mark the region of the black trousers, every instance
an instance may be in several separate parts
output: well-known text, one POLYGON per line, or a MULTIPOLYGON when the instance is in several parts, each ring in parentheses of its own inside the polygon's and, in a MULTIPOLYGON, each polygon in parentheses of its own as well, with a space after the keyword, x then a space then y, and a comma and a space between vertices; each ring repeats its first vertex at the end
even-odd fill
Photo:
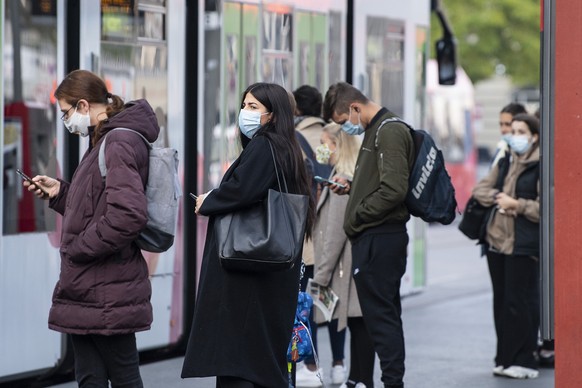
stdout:
POLYGON ((379 357, 382 371, 382 380, 386 388, 403 388, 405 350, 401 316, 400 286, 402 277, 406 268, 407 246, 409 239, 404 224, 398 231, 380 233, 365 231, 352 243, 353 263, 353 276, 357 290, 364 321, 374 345, 375 350, 379 357))
POLYGON ((350 331, 350 368, 348 380, 356 383, 361 382, 367 387, 374 387, 373 375, 374 371, 375 356, 374 345, 366 327, 362 317, 350 317, 347 324, 350 331))
POLYGON ((75 359, 75 377, 80 388, 108 388, 110 380, 112 388, 143 388, 139 367, 139 357, 136 344, 135 333, 120 335, 107 336, 99 335, 71 335, 75 359))
POLYGON ((533 354, 537 348, 539 321, 540 298, 539 293, 539 262, 528 256, 521 256, 505 255, 489 251, 487 257, 493 291, 493 307, 495 327, 497 336, 497 346, 495 360, 495 364, 507 367, 514 365, 537 369, 537 364, 533 354))

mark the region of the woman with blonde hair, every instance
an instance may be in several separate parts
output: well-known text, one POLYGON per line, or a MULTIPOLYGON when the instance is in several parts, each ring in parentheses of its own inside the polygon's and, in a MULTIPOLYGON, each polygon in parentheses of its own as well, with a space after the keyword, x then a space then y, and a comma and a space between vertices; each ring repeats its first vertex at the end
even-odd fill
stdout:
MULTIPOLYGON (((328 184, 322 190, 317 206, 317 216, 313 234, 315 258, 315 266, 314 281, 321 286, 330 287, 339 297, 330 325, 338 331, 344 330, 347 326, 350 330, 350 371, 348 380, 341 387, 373 387, 373 377, 375 354, 372 341, 364 324, 355 286, 352 276, 352 258, 350 241, 342 228, 348 197, 333 194, 328 184)), ((315 150, 319 163, 328 163, 333 166, 330 178, 337 175, 352 179, 360 147, 359 137, 349 135, 342 130, 340 125, 333 123, 324 127, 321 138, 321 145, 315 150)))

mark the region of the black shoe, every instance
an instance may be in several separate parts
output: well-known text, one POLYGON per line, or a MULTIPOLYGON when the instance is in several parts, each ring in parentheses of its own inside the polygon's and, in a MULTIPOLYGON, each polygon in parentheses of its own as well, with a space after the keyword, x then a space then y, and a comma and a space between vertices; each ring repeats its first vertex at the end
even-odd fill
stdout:
POLYGON ((538 353, 538 358, 539 366, 545 368, 554 368, 555 362, 555 355, 553 351, 551 353, 547 354, 542 354, 542 352, 538 353))

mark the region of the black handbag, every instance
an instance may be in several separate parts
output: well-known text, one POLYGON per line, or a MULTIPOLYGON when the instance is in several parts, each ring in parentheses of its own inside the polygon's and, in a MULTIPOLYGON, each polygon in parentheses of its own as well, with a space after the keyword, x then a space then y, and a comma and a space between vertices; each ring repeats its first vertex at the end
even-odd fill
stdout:
POLYGON ((288 193, 287 184, 283 172, 282 176, 285 192, 283 192, 272 145, 269 143, 276 173, 279 191, 269 189, 266 199, 250 207, 215 217, 214 229, 216 234, 218 253, 222 267, 231 271, 258 272, 268 272, 290 270, 301 256, 302 252, 309 200, 307 195, 294 194, 288 193))
MULTIPOLYGON (((478 240, 478 243, 486 243, 485 239, 488 225, 496 210, 496 206, 490 206, 488 207, 481 205, 472 195, 468 201, 465 208, 461 222, 459 224, 458 228, 464 235, 473 240, 478 240)), ((509 157, 506 156, 499 161, 498 166, 499 171, 494 188, 501 192, 503 187, 503 183, 509 169, 509 157)))
POLYGON ((472 196, 471 196, 468 201, 465 208, 461 222, 459 224, 458 229, 466 236, 470 239, 485 242, 486 227, 494 206, 486 207, 482 205, 472 196))

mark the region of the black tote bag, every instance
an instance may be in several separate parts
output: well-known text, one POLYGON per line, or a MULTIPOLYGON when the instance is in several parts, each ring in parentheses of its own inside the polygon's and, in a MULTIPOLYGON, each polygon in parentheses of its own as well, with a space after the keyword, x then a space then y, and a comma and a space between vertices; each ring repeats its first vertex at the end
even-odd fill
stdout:
POLYGON ((309 200, 307 195, 294 194, 288 193, 287 185, 283 172, 282 175, 285 191, 283 192, 272 145, 269 141, 278 183, 279 191, 269 189, 267 197, 263 201, 247 208, 223 215, 216 216, 214 225, 217 241, 218 254, 222 267, 232 271, 255 272, 271 272, 288 270, 292 268, 300 257, 302 252, 309 200))
MULTIPOLYGON (((496 210, 496 206, 490 206, 488 207, 481 205, 472 195, 468 201, 465 208, 462 219, 458 226, 458 228, 464 235, 473 240, 478 240, 478 243, 486 243, 485 239, 488 225, 496 210)), ((503 184, 509 169, 509 157, 506 156, 499 161, 498 165, 499 171, 497 179, 494 187, 500 192, 503 188, 503 184)))

